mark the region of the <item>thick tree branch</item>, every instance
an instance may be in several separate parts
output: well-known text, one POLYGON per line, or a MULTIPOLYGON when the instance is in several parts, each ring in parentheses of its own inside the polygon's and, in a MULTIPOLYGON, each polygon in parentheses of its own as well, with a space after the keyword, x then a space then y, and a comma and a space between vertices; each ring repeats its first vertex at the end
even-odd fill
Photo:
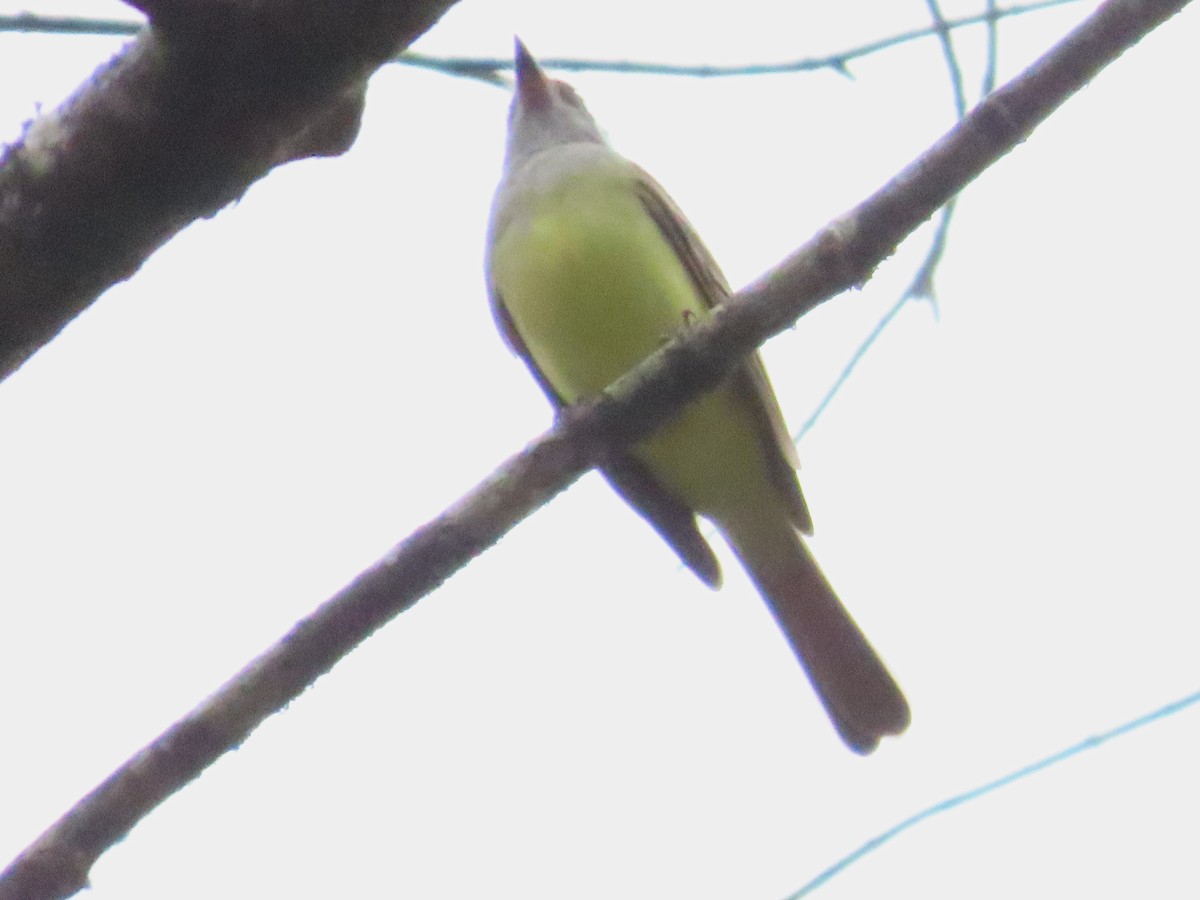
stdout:
POLYGON ((158 247, 192 221, 218 212, 276 165, 303 157, 342 154, 357 135, 367 77, 435 22, 455 0, 277 0, 268 4, 236 0, 141 2, 153 21, 118 57, 101 68, 62 108, 37 118, 0 159, 0 379, 5 378, 109 287, 133 274, 158 247))
POLYGON ((228 749, 242 742, 264 718, 282 707, 381 625, 416 602, 615 447, 646 433, 687 400, 716 385, 748 351, 830 297, 862 283, 899 242, 970 181, 1023 140, 1063 102, 1128 47, 1187 4, 1185 0, 1110 0, 1039 62, 985 100, 970 115, 879 191, 816 235, 793 255, 718 311, 709 322, 695 326, 614 385, 600 400, 568 410, 561 421, 443 514, 416 531, 190 713, 138 753, 37 839, 0 877, 0 900, 45 900, 66 897, 84 886, 91 864, 150 811, 228 749))

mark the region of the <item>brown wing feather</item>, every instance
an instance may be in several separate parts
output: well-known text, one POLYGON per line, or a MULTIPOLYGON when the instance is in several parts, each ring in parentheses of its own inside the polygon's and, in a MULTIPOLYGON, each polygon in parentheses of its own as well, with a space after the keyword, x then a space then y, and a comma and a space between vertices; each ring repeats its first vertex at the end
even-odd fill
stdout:
MULTIPOLYGON (((745 399, 759 422, 766 457, 774 483, 788 503, 791 521, 796 528, 806 534, 812 534, 812 522, 795 473, 799 459, 759 354, 753 353, 734 375, 733 386, 745 399)), ((703 302, 710 308, 727 299, 731 291, 722 271, 687 219, 657 182, 644 170, 634 167, 638 175, 636 189, 644 206, 683 263, 703 302)))
MULTIPOLYGON (((721 573, 715 554, 699 530, 694 512, 661 487, 641 462, 626 454, 618 454, 599 469, 616 492, 645 519, 659 535, 676 553, 682 562, 708 586, 715 588, 721 584, 721 573)), ((514 353, 521 358, 555 409, 561 409, 565 404, 538 366, 520 335, 496 286, 489 283, 489 299, 498 330, 514 353)))
POLYGON ((489 281, 488 288, 490 306, 498 330, 508 346, 525 364, 539 386, 543 391, 556 411, 564 406, 565 402, 553 387, 537 365, 517 329, 497 287, 489 281))

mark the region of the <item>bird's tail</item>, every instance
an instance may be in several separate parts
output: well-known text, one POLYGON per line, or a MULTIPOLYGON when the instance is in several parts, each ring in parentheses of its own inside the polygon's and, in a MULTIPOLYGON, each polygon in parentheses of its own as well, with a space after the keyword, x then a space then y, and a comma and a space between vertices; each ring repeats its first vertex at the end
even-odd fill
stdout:
POLYGON ((882 736, 900 734, 910 723, 909 706, 893 677, 832 589, 799 535, 787 522, 762 516, 737 527, 735 523, 722 523, 725 534, 751 576, 813 684, 827 712, 844 741, 856 752, 866 754, 874 750, 882 736))

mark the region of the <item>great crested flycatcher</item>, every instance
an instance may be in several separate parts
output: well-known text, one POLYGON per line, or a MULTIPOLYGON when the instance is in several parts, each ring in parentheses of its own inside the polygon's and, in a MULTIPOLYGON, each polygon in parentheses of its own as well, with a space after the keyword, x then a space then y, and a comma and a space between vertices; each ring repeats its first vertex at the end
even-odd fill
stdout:
MULTIPOLYGON (((611 150, 576 92, 567 84, 547 78, 521 42, 516 41, 516 93, 511 106, 504 172, 494 199, 487 248, 487 277, 492 308, 501 332, 557 408, 597 394, 691 322, 705 318, 731 293, 723 274, 682 213, 649 174, 611 150)), ((901 733, 911 720, 907 703, 893 678, 830 587, 798 533, 812 532, 812 523, 795 474, 797 455, 758 354, 753 354, 721 388, 692 403, 660 429, 603 466, 604 476, 708 586, 719 587, 720 571, 714 554, 697 528, 697 514, 714 522, 748 571, 806 671, 842 739, 858 753, 872 752, 882 736, 901 733)))

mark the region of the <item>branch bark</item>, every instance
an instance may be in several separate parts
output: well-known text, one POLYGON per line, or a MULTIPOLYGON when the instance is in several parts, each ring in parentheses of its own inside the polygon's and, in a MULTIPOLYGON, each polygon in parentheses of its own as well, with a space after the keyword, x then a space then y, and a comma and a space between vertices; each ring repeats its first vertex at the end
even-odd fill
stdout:
POLYGON ((214 0, 167 3, 142 1, 135 4, 149 13, 152 24, 59 109, 34 120, 0 159, 0 380, 8 376, 113 284, 131 276, 159 246, 196 219, 213 215, 277 165, 299 158, 342 154, 356 139, 368 76, 431 26, 455 0, 277 0, 271 3, 214 0))
POLYGON ((265 717, 280 709, 375 630, 412 605, 615 447, 646 434, 688 400, 717 384, 747 352, 828 298, 862 283, 900 241, 979 174, 1023 140, 1060 105, 1126 49, 1186 5, 1187 0, 1110 0, 1038 62, 985 100, 960 123, 875 194, 822 230, 790 257, 719 310, 710 321, 690 329, 613 386, 597 401, 568 409, 558 424, 510 459, 450 509, 412 534, 223 686, 214 695, 141 750, 53 825, 0 875, 0 900, 57 900, 80 890, 94 861, 151 810, 227 750, 241 743, 265 717))

